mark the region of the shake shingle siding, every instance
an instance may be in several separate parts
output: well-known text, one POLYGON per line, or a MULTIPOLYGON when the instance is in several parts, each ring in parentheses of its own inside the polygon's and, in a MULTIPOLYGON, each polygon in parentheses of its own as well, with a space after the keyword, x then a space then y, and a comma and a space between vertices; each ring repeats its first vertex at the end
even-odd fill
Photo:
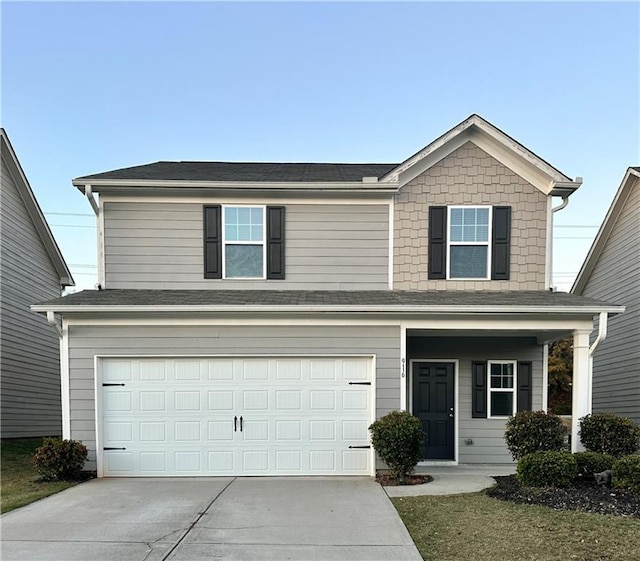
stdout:
POLYGON ((59 362, 59 340, 45 318, 30 311, 28 306, 60 295, 59 278, 38 234, 16 186, 15 179, 2 162, 0 219, 0 262, 0 312, 2 317, 0 335, 1 416, 2 438, 9 438, 61 434, 61 408, 59 362))
POLYGON ((71 436, 84 442, 90 450, 90 462, 86 469, 95 469, 96 456, 94 371, 96 355, 141 356, 168 356, 281 355, 375 355, 376 373, 376 415, 380 416, 400 407, 400 327, 292 326, 141 326, 72 326, 69 331, 71 423, 71 436))
POLYGON ((289 290, 293 289, 358 290, 386 289, 388 285, 388 206, 383 204, 342 205, 338 204, 286 204, 285 258, 286 271, 284 280, 223 280, 205 279, 203 273, 203 243, 202 204, 149 202, 105 202, 105 267, 107 288, 162 289, 260 289, 289 290))
POLYGON ((636 423, 640 423, 640 180, 636 179, 630 193, 582 292, 585 296, 604 299, 626 307, 625 313, 609 319, 607 340, 596 349, 593 366, 594 370, 593 407, 595 411, 608 411, 631 417, 636 423))

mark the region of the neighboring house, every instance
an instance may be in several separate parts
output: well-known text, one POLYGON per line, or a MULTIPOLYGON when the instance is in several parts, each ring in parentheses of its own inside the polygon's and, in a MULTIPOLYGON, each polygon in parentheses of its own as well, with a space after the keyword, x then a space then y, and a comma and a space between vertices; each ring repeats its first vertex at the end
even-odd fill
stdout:
POLYGON ((608 212, 572 288, 574 294, 613 301, 626 307, 625 313, 609 320, 607 337, 593 356, 593 411, 606 411, 629 417, 640 425, 640 167, 629 167, 608 212))
POLYGON ((58 337, 44 317, 33 313, 29 308, 32 304, 60 296, 63 288, 75 284, 31 189, 4 129, 0 129, 1 172, 0 197, 0 371, 1 408, 0 421, 2 438, 61 435, 60 343, 58 337))
POLYGON ((81 177, 72 183, 84 192, 98 216, 100 291, 86 291, 35 306, 33 310, 58 314, 62 322, 64 409, 64 435, 83 440, 90 450, 89 468, 97 468, 99 475, 372 475, 376 467, 367 427, 375 419, 395 409, 408 409, 421 418, 426 434, 424 459, 451 464, 511 463, 503 438, 506 418, 520 409, 546 409, 547 342, 572 333, 576 340, 574 412, 588 413, 588 346, 595 313, 605 318, 624 309, 595 300, 550 291, 551 197, 568 197, 580 185, 478 116, 473 115, 400 164, 161 162, 81 177))

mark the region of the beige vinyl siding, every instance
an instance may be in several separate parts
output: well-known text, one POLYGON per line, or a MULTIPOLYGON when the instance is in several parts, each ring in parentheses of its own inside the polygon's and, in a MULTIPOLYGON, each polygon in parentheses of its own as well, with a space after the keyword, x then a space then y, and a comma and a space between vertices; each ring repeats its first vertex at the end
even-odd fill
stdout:
POLYGON ((387 205, 286 204, 285 280, 217 280, 204 278, 203 251, 203 204, 150 202, 146 203, 104 202, 106 288, 161 289, 273 289, 376 290, 388 288, 389 209, 387 205))
POLYGON ((593 361, 593 411, 607 411, 632 418, 635 422, 640 424, 640 181, 636 180, 593 270, 582 292, 584 296, 605 300, 614 304, 626 306, 626 313, 609 318, 607 339, 596 350, 593 361))
POLYGON ((410 360, 435 359, 444 361, 458 359, 459 365, 458 379, 459 383, 458 393, 459 403, 457 412, 459 427, 459 435, 457 444, 459 452, 459 463, 466 464, 478 463, 482 464, 513 463, 504 441, 505 419, 472 419, 472 389, 471 366, 473 361, 502 360, 531 361, 533 374, 532 403, 533 410, 540 410, 542 406, 542 363, 543 357, 542 346, 537 345, 535 338, 509 337, 494 338, 486 337, 434 338, 422 337, 409 337, 407 347, 410 360), (467 439, 472 439, 473 444, 464 444, 467 439))
POLYGON ((10 438, 61 434, 61 408, 59 354, 59 339, 44 317, 31 312, 30 305, 60 296, 59 278, 28 213, 12 176, 3 163, 0 194, 0 305, 1 323, 0 334, 1 432, 2 438, 10 438))
POLYGON ((472 143, 468 142, 441 161, 402 187, 395 200, 394 237, 394 289, 401 290, 545 290, 547 197, 539 190, 472 143), (482 280, 428 280, 428 210, 430 206, 450 206, 455 205, 472 205, 512 206, 511 224, 510 279, 502 281, 482 280))
POLYGON ((95 469, 96 456, 94 375, 95 355, 139 356, 160 356, 287 355, 375 355, 376 373, 376 415, 380 416, 400 406, 399 364, 400 360, 400 327, 280 326, 73 326, 69 327, 70 387, 71 438, 82 440, 90 450, 90 461, 86 469, 95 469))

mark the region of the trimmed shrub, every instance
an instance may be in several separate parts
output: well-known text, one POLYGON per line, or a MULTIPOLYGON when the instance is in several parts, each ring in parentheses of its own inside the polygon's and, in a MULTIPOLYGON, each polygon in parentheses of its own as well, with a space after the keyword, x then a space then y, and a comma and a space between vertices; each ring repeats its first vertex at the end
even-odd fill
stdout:
POLYGON ((536 487, 564 487, 569 485, 577 476, 577 461, 569 451, 539 451, 526 455, 519 460, 517 466, 517 477, 521 484, 525 486, 536 487))
POLYGON ((514 460, 518 460, 531 453, 541 451, 559 451, 564 449, 566 429, 558 416, 540 411, 521 411, 507 421, 505 434, 504 438, 514 460))
POLYGON ((608 413, 594 413, 579 419, 579 436, 582 443, 588 451, 609 454, 617 458, 633 454, 640 448, 640 429, 631 419, 608 413))
POLYGON ((617 460, 612 467, 612 485, 617 488, 624 489, 628 489, 640 495, 640 455, 630 455, 617 460))
POLYGON ((606 470, 612 469, 612 466, 616 459, 612 456, 608 454, 603 454, 595 452, 586 451, 584 452, 578 452, 573 454, 577 464, 578 477, 585 479, 593 479, 593 473, 600 473, 606 470))
POLYGON ((44 438, 42 446, 37 449, 32 459, 32 463, 39 473, 42 480, 48 481, 63 480, 76 480, 80 479, 81 473, 88 454, 87 448, 80 441, 68 440, 63 440, 59 438, 44 438))
POLYGON ((406 476, 411 474, 417 464, 422 458, 422 451, 423 433, 421 420, 405 411, 393 411, 370 425, 369 429, 372 434, 372 443, 377 453, 390 469, 394 478, 401 483, 405 482, 406 476))

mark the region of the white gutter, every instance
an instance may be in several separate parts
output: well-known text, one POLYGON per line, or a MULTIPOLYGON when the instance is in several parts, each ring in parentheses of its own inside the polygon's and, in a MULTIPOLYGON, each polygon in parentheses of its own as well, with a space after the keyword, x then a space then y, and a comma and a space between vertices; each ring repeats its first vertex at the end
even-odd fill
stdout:
POLYGON ((78 313, 91 312, 182 312, 253 313, 282 312, 305 313, 420 313, 424 314, 435 313, 439 314, 446 313, 469 315, 475 313, 494 313, 498 314, 533 313, 545 314, 550 313, 581 314, 624 313, 625 306, 592 307, 580 306, 468 306, 379 306, 355 305, 351 306, 339 305, 315 305, 297 306, 285 305, 281 306, 267 305, 230 305, 226 306, 193 304, 193 305, 57 305, 50 306, 44 305, 35 305, 30 308, 36 312, 74 312, 78 313))
POLYGON ((47 311, 47 320, 50 325, 54 328, 58 335, 61 340, 62 338, 63 334, 61 329, 56 320, 55 316, 55 312, 51 311, 47 311))
POLYGON ((99 214, 99 207, 97 202, 95 199, 92 189, 91 185, 88 184, 84 186, 84 192, 88 200, 96 215, 97 217, 99 214))

